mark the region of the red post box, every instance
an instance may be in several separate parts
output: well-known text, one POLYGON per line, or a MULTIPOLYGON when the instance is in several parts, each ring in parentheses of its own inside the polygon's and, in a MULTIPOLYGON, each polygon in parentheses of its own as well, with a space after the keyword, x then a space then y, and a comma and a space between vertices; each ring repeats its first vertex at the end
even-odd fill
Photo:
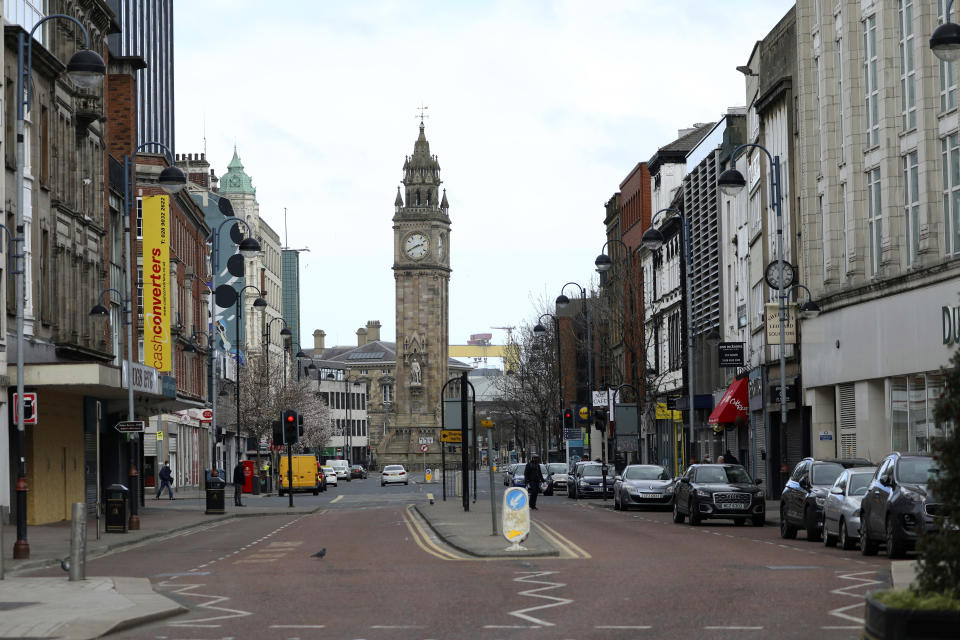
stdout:
POLYGON ((253 493, 253 484, 255 473, 255 461, 251 460, 242 460, 244 476, 243 488, 242 489, 243 493, 253 493))

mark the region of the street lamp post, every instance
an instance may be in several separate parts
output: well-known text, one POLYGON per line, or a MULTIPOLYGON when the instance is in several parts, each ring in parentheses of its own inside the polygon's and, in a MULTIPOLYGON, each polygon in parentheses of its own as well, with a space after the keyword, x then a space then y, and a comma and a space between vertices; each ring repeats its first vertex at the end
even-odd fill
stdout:
POLYGON ((782 434, 787 424, 787 408, 785 350, 785 328, 787 320, 786 307, 786 290, 788 285, 784 277, 783 230, 781 195, 781 176, 779 155, 773 155, 764 146, 752 143, 738 145, 731 155, 729 161, 731 167, 718 176, 718 185, 726 196, 734 197, 747 185, 744 177, 735 167, 736 157, 747 148, 756 148, 765 153, 771 165, 770 178, 770 205, 774 208, 777 222, 776 233, 778 296, 779 339, 780 411, 780 433, 782 434))
MULTIPOLYGON (((292 335, 292 334, 285 320, 280 316, 265 322, 264 337, 265 368, 266 367, 268 376, 270 375, 269 368, 269 354, 271 327, 274 322, 279 321, 283 323, 283 328, 280 330, 281 340, 292 335)), ((285 359, 285 344, 283 348, 285 359)), ((284 373, 284 381, 285 379, 285 371, 284 373)))
POLYGON ((245 290, 252 289, 257 292, 258 296, 253 303, 253 307, 261 309, 265 308, 267 304, 266 300, 262 298, 262 293, 258 287, 251 285, 246 285, 237 292, 235 319, 236 363, 236 382, 235 386, 237 430, 236 437, 238 462, 240 457, 240 446, 241 440, 242 422, 240 406, 240 366, 241 362, 240 331, 243 309, 243 294, 245 290))
POLYGON ((31 83, 33 35, 39 27, 47 21, 57 18, 71 21, 77 25, 83 34, 84 48, 75 52, 65 67, 67 74, 76 85, 82 88, 92 88, 100 84, 106 72, 104 61, 97 53, 89 49, 89 36, 84 26, 74 17, 63 14, 52 14, 39 20, 26 35, 22 29, 18 34, 18 68, 16 84, 16 220, 14 242, 14 272, 15 276, 17 364, 17 399, 16 404, 18 452, 18 468, 15 488, 17 496, 17 538, 13 550, 13 559, 29 559, 30 549, 27 539, 27 517, 26 442, 24 424, 24 335, 25 265, 24 177, 25 113, 30 110, 33 90, 31 83))
POLYGON ((949 62, 960 60, 960 25, 950 22, 953 0, 947 0, 945 11, 945 22, 936 28, 930 38, 930 47, 933 53, 942 61, 949 62))
MULTIPOLYGON (((561 364, 562 362, 560 346, 559 329, 559 323, 557 318, 554 314, 548 313, 540 314, 537 324, 533 327, 534 336, 541 337, 546 333, 546 329, 541 323, 543 318, 549 316, 553 321, 556 347, 557 349, 557 367, 558 389, 559 419, 561 420, 561 431, 562 429, 562 419, 564 407, 563 389, 561 364)), ((560 440, 558 438, 558 450, 560 440)))
MULTIPOLYGON (((676 209, 667 207, 655 212, 651 218, 651 225, 643 234, 641 242, 644 247, 651 251, 658 251, 664 243, 664 237, 661 231, 654 226, 658 216, 664 213, 670 213, 677 217, 681 220, 682 227, 681 238, 684 250, 686 268, 685 289, 687 324, 687 354, 688 376, 688 438, 689 456, 693 455, 694 435, 694 398, 693 333, 691 273, 692 264, 689 220, 676 209)), ((678 475, 682 469, 678 468, 678 475)))
MULTIPOLYGON (((250 235, 242 238, 237 245, 241 254, 246 258, 252 258, 259 254, 261 247, 259 243, 253 236, 252 229, 245 221, 231 215, 221 222, 216 228, 212 229, 211 234, 208 238, 211 246, 211 268, 212 272, 209 303, 211 318, 211 333, 215 332, 214 320, 216 301, 216 292, 218 288, 216 282, 220 267, 219 262, 219 234, 224 226, 231 223, 244 226, 250 235)), ((211 428, 214 435, 212 439, 211 477, 217 474, 216 455, 217 401, 216 356, 216 340, 208 351, 209 381, 208 385, 213 414, 211 428)), ((229 200, 221 199, 221 203, 229 203, 229 200)), ((231 285, 222 285, 232 290, 231 285)), ((228 307, 230 302, 225 302, 224 306, 228 307)), ((234 293, 239 299, 239 292, 234 293)), ((239 322, 238 318, 234 319, 239 322)))

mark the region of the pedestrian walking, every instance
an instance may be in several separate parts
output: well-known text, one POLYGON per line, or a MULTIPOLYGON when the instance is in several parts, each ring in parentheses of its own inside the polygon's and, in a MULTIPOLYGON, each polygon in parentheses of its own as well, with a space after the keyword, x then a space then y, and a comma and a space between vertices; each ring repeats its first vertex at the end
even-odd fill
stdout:
POLYGON ((244 506, 241 500, 243 484, 244 484, 244 468, 242 462, 239 459, 233 471, 233 482, 235 491, 234 496, 234 502, 235 506, 244 506))
POLYGON ((540 468, 539 457, 534 454, 526 465, 524 471, 524 478, 527 489, 530 496, 530 509, 537 509, 536 504, 540 489, 544 479, 540 468))
POLYGON ((169 462, 168 460, 164 462, 163 466, 159 472, 158 476, 160 480, 160 485, 157 493, 155 499, 159 500, 160 497, 165 487, 168 491, 170 500, 174 500, 174 497, 172 489, 173 479, 171 470, 169 466, 169 462))
POLYGON ((717 464, 721 464, 725 463, 725 459, 724 456, 720 455, 722 456, 718 456, 716 462, 717 464))

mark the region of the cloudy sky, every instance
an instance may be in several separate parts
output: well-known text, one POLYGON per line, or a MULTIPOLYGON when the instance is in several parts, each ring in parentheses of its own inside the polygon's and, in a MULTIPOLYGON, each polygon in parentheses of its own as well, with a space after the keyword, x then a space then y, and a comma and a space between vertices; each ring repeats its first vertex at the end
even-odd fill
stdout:
POLYGON ((595 274, 593 263, 604 242, 604 205, 630 170, 693 123, 716 121, 729 107, 745 104, 744 78, 734 67, 745 64, 755 42, 765 36, 794 3, 786 0, 491 0, 487 1, 345 0, 175 0, 177 153, 205 152, 220 176, 236 148, 256 189, 261 213, 291 248, 302 249, 301 320, 306 348, 315 328, 326 330, 328 344, 355 344, 355 331, 369 320, 381 320, 384 340, 395 338, 392 228, 393 204, 405 156, 412 153, 418 126, 418 106, 427 105, 426 134, 438 161, 450 204, 451 234, 450 334, 452 343, 463 345, 472 333, 491 332, 500 344, 506 332, 490 328, 535 322, 534 308, 555 298, 566 281, 588 285, 595 274))

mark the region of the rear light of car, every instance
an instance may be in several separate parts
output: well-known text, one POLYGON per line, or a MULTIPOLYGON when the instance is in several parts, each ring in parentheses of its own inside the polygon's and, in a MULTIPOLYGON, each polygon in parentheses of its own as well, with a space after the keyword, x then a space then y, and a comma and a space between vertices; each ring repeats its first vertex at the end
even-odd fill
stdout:
POLYGON ((400 470, 399 475, 405 475, 405 471, 401 471, 400 470))

